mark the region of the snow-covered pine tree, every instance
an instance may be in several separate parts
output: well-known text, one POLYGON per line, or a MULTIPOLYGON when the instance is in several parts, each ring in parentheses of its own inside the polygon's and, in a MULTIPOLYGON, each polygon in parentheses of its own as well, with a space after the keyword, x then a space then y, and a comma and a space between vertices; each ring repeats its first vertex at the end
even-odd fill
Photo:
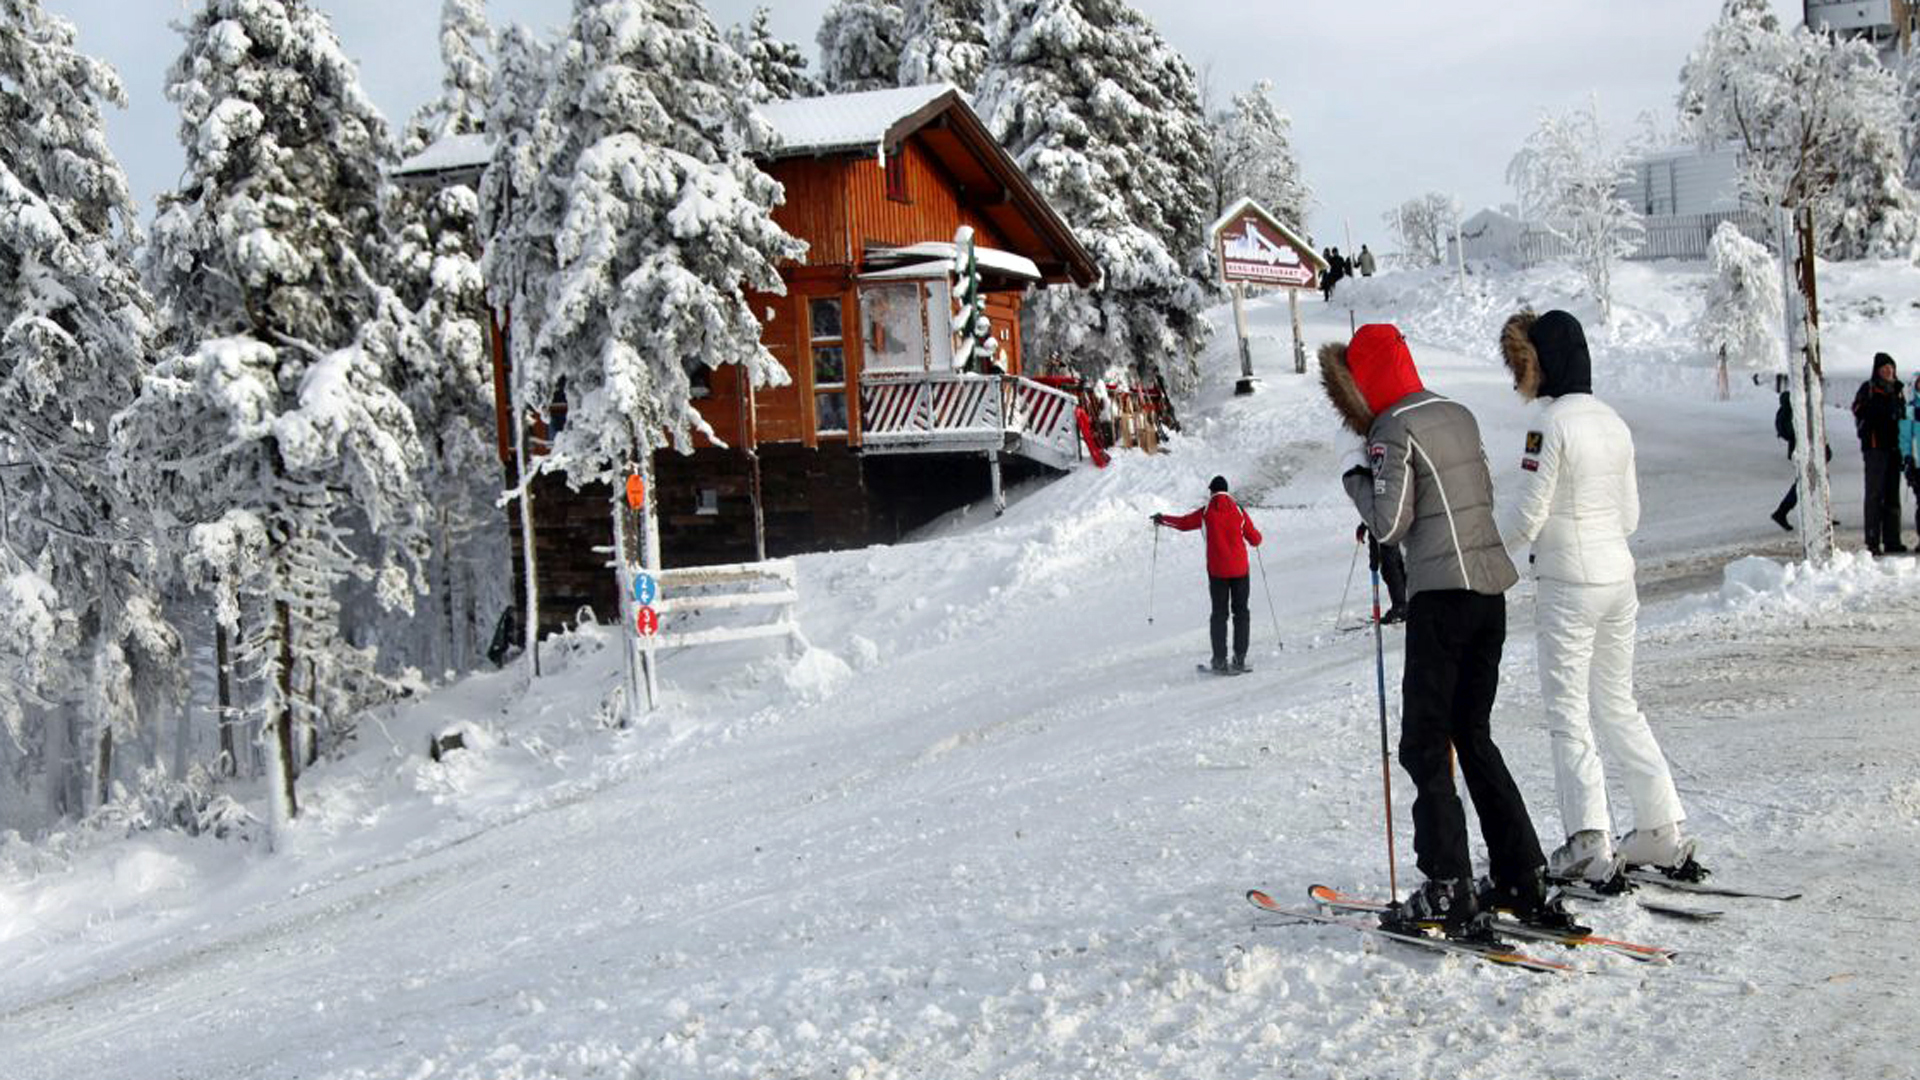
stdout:
MULTIPOLYGON (((421 483, 432 509, 432 554, 428 569, 439 633, 381 633, 405 655, 434 673, 465 669, 483 646, 493 616, 508 599, 501 587, 507 557, 494 503, 501 487, 500 464, 494 452, 493 392, 485 293, 480 268, 479 198, 473 187, 458 183, 429 190, 396 189, 390 211, 400 229, 395 261, 396 285, 417 332, 393 373, 396 387, 410 408, 427 457, 421 483)), ((478 0, 445 0, 442 13, 443 92, 420 109, 409 124, 407 142, 417 150, 446 137, 484 134, 493 72, 484 58, 494 51, 492 32, 478 0)))
POLYGON ((494 33, 486 15, 484 0, 443 0, 439 36, 443 73, 441 93, 419 109, 409 121, 401 142, 400 154, 412 155, 445 136, 482 133, 492 90, 492 68, 488 58, 494 52, 494 33))
POLYGON ((1091 251, 1103 277, 1092 288, 1049 288, 1030 301, 1034 331, 1025 342, 1034 356, 1052 359, 1091 377, 1124 368, 1150 384, 1162 375, 1175 391, 1191 387, 1197 376, 1196 357, 1210 330, 1200 312, 1214 295, 1206 247, 1211 204, 1206 178, 1210 139, 1193 70, 1140 13, 1122 0, 1010 0, 998 11, 989 33, 989 62, 977 96, 980 111, 991 129, 1091 251))
POLYGON ((1645 232, 1640 214, 1617 192, 1629 169, 1629 153, 1606 135, 1599 118, 1597 100, 1563 115, 1546 114, 1508 165, 1507 175, 1518 196, 1524 218, 1538 223, 1567 245, 1572 258, 1601 309, 1603 323, 1611 318, 1611 270, 1613 262, 1634 252, 1645 232))
POLYGON ((1438 266, 1447 260, 1447 245, 1459 219, 1460 204, 1454 197, 1438 192, 1429 192, 1404 202, 1383 215, 1383 221, 1400 246, 1402 256, 1418 267, 1438 266))
POLYGON ((114 771, 113 750, 175 697, 179 679, 179 635, 163 617, 153 581, 153 554, 124 511, 125 495, 108 468, 110 419, 139 386, 153 329, 153 306, 132 264, 139 229, 125 174, 107 146, 101 103, 126 104, 119 78, 107 64, 77 51, 72 24, 44 12, 37 0, 0 0, 0 354, 0 628, 0 726, 12 747, 38 746, 39 767, 59 772, 49 788, 51 810, 76 815, 103 800, 114 771))
POLYGON ((528 452, 528 428, 535 413, 534 400, 527 392, 526 372, 532 363, 534 337, 526 327, 544 306, 547 288, 555 276, 554 224, 534 213, 535 200, 544 185, 550 158, 558 142, 545 107, 553 63, 553 51, 524 26, 513 24, 502 33, 486 128, 494 147, 491 162, 480 178, 479 225, 484 242, 481 269, 495 326, 506 337, 513 453, 510 495, 520 546, 518 617, 507 625, 517 625, 527 676, 538 675, 538 580, 533 529, 532 468, 528 452), (516 312, 527 317, 524 325, 516 320, 516 312))
POLYGON ((1779 369, 1782 364, 1782 298, 1778 261, 1764 245, 1744 236, 1732 222, 1721 222, 1712 237, 1709 256, 1714 275, 1709 287, 1704 313, 1697 327, 1698 338, 1709 355, 1715 357, 1725 384, 1727 371, 1731 366, 1779 369))
POLYGON ((174 562, 214 565, 238 600, 227 625, 252 696, 252 720, 270 724, 276 757, 274 815, 298 813, 292 785, 302 758, 346 737, 357 712, 382 691, 370 651, 348 645, 339 622, 340 589, 350 578, 368 582, 391 608, 405 609, 425 586, 419 576, 424 512, 416 483, 421 454, 409 412, 388 383, 393 341, 408 332, 402 308, 374 276, 385 242, 381 217, 383 166, 392 158, 385 125, 366 97, 326 18, 302 0, 212 0, 179 26, 186 46, 170 71, 167 93, 180 107, 186 162, 184 186, 162 197, 148 256, 148 276, 183 347, 159 365, 115 425, 119 464, 133 489, 154 494, 180 523, 176 542, 207 539, 210 525, 244 526, 264 537, 264 560, 230 559, 230 550, 177 552, 174 562))
POLYGON ((829 92, 842 93, 891 88, 897 85, 905 27, 900 0, 835 0, 824 14, 816 38, 821 54, 821 81, 829 92))
POLYGON ((1311 192, 1303 177, 1290 139, 1291 119, 1272 104, 1272 81, 1261 79, 1247 92, 1233 96, 1232 108, 1219 114, 1214 121, 1213 153, 1210 170, 1216 216, 1241 197, 1250 197, 1291 226, 1303 229, 1311 192))
POLYGON ((904 0, 902 7, 902 31, 897 82, 902 86, 948 82, 971 94, 975 91, 986 64, 986 31, 993 0, 904 0))
POLYGON ((747 25, 732 27, 727 34, 728 44, 747 61, 751 72, 750 95, 754 101, 787 100, 819 96, 823 92, 820 82, 806 71, 807 60, 798 46, 774 36, 769 25, 769 10, 765 7, 756 7, 747 25))
MULTIPOLYGON (((746 155, 772 137, 737 90, 747 79, 746 63, 723 41, 698 0, 576 0, 566 36, 557 53, 544 111, 554 139, 526 226, 530 243, 551 236, 554 271, 541 308, 516 312, 515 333, 532 346, 515 352, 528 401, 564 403, 566 414, 538 468, 563 474, 572 485, 611 482, 650 465, 654 450, 670 445, 689 452, 694 431, 711 433, 692 402, 691 371, 738 363, 755 386, 785 381, 786 373, 761 343, 761 325, 746 301, 747 290, 783 291, 777 264, 801 257, 805 246, 784 232, 771 217, 783 190, 746 155)), ((633 535, 614 502, 615 537, 633 535)))
POLYGON ((1907 161, 1898 77, 1879 63, 1873 47, 1866 42, 1811 32, 1802 26, 1783 29, 1764 0, 1730 0, 1683 66, 1678 104, 1682 121, 1696 143, 1711 149, 1731 145, 1743 153, 1742 195, 1766 210, 1811 207, 1825 253, 1837 257, 1904 252, 1920 234, 1914 195, 1905 185, 1907 161))

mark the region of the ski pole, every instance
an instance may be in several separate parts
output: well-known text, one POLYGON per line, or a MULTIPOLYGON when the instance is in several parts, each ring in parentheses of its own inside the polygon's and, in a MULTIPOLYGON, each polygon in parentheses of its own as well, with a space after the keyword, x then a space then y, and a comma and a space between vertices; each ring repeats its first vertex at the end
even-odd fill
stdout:
POLYGON ((1360 538, 1356 536, 1356 544, 1350 559, 1349 569, 1336 618, 1334 629, 1337 631, 1341 629, 1357 562, 1357 558, 1362 546, 1360 538))
POLYGON ((1377 691, 1381 753, 1383 792, 1385 811, 1387 851, 1389 866, 1390 900, 1397 904, 1398 896, 1391 789, 1390 753, 1387 720, 1384 651, 1380 597, 1380 544, 1368 533, 1372 594, 1374 634, 1376 650, 1377 691))
POLYGON ((1277 616, 1277 611, 1272 600, 1270 588, 1259 546, 1253 548, 1261 573, 1263 591, 1267 598, 1275 632, 1276 649, 1283 649, 1284 645, 1281 636, 1280 626, 1277 616))
POLYGON ((1153 603, 1155 584, 1157 576, 1157 550, 1160 531, 1158 523, 1149 521, 1153 533, 1152 554, 1150 558, 1150 571, 1149 594, 1147 609, 1147 621, 1149 625, 1153 625, 1153 603))

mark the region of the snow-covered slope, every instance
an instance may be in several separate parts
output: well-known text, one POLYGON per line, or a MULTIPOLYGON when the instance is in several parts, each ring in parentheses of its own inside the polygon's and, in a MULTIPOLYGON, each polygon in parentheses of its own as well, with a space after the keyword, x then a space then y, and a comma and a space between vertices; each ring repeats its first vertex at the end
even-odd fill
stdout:
MULTIPOLYGON (((1789 480, 1767 390, 1746 384, 1722 404, 1689 337, 1697 270, 1631 267, 1618 342, 1596 334, 1596 382, 1636 428, 1644 493, 1640 685, 1710 862, 1727 878, 1791 884, 1808 894, 1792 904, 1729 900, 1718 924, 1663 923, 1625 901, 1590 909, 1605 931, 1683 949, 1670 969, 1578 954, 1597 974, 1557 979, 1373 945, 1345 929, 1271 925, 1240 899, 1255 884, 1291 900, 1316 881, 1378 894, 1386 884, 1372 637, 1333 629, 1369 602, 1335 468, 1334 421, 1311 376, 1292 375, 1283 300, 1253 304, 1260 394, 1232 398, 1231 331, 1215 339, 1207 384, 1169 450, 1017 491, 1006 516, 948 519, 917 543, 801 558, 808 653, 796 660, 751 643, 673 654, 663 665, 668 704, 641 730, 607 729, 602 702, 619 669, 612 632, 575 635, 531 686, 516 671, 477 676, 364 729, 356 753, 308 776, 305 815, 275 854, 163 834, 0 844, 0 1039, 7 1078, 295 1077, 337 1080, 560 1077, 1879 1076, 1911 1076, 1911 873, 1920 839, 1920 722, 1910 669, 1920 610, 1917 563, 1849 558, 1818 574, 1738 558, 1792 553, 1767 515, 1789 480), (1201 678, 1206 600, 1197 537, 1152 533, 1147 514, 1197 505, 1212 474, 1225 474, 1268 536, 1255 572, 1253 676, 1201 678), (431 732, 464 720, 476 745, 435 766, 423 754, 431 732)), ((1355 318, 1403 320, 1428 383, 1478 412, 1502 495, 1515 483, 1525 418, 1493 356, 1492 333, 1516 296, 1557 304, 1555 277, 1485 279, 1467 301, 1432 280, 1376 278, 1355 318)), ((1558 835, 1524 584, 1510 596, 1511 635, 1496 729, 1545 837, 1558 835)), ((1866 370, 1833 358, 1909 332, 1912 270, 1839 267, 1832 271, 1830 367, 1850 380, 1866 370)), ((1836 442, 1842 538, 1858 532, 1858 457, 1836 442)), ((1348 309, 1308 302, 1310 343, 1345 334, 1348 309)), ((1414 878, 1404 777, 1395 777, 1402 886, 1414 878)), ((1400 660, 1396 630, 1386 644, 1391 697, 1400 660)))

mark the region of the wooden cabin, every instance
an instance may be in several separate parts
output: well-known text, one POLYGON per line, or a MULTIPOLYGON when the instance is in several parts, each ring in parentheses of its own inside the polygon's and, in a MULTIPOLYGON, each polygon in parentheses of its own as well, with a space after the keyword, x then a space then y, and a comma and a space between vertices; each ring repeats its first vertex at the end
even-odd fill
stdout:
MULTIPOLYGON (((663 562, 667 567, 733 562, 896 540, 907 530, 996 491, 1001 474, 1071 468, 1081 453, 1072 395, 1025 376, 1020 304, 1030 288, 1094 282, 1097 271, 1090 256, 955 89, 943 84, 770 103, 758 109, 780 140, 761 166, 786 188, 774 220, 810 246, 803 262, 781 268, 787 294, 750 297, 763 322, 763 342, 791 377, 787 386, 745 393, 737 366, 721 366, 696 390, 697 406, 723 446, 703 440, 693 454, 656 453, 653 490, 663 562), (970 225, 998 353, 996 371, 957 370, 951 329, 953 239, 970 225)), ((542 477, 534 484, 534 528, 543 632, 574 621, 582 607, 604 620, 616 615, 608 489, 569 490, 559 477, 542 477)), ((400 167, 402 179, 417 183, 469 182, 486 157, 474 147, 435 146, 400 167)), ((498 442, 510 485, 514 483, 505 348, 495 341, 498 442)))

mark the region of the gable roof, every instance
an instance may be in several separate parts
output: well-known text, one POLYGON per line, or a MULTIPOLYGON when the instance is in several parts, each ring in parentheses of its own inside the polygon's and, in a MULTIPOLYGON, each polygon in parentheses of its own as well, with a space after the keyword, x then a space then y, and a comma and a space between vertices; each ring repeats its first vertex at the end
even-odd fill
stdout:
POLYGON ((1279 219, 1249 196, 1244 196, 1234 203, 1209 227, 1208 237, 1216 237, 1221 230, 1244 212, 1250 210, 1259 216, 1262 220, 1303 253, 1318 270, 1323 272, 1330 269, 1330 265, 1295 228, 1279 219))
MULTIPOLYGON (((763 161, 844 155, 875 157, 895 151, 907 138, 915 138, 952 181, 961 205, 991 223, 1014 246, 1031 253, 1045 282, 1091 285, 1100 275, 1092 256, 967 103, 962 92, 947 83, 762 103, 754 108, 778 136, 778 144, 758 154, 763 161)), ((390 174, 397 182, 432 186, 475 182, 491 158, 490 139, 471 135, 444 138, 402 162, 390 174)))

